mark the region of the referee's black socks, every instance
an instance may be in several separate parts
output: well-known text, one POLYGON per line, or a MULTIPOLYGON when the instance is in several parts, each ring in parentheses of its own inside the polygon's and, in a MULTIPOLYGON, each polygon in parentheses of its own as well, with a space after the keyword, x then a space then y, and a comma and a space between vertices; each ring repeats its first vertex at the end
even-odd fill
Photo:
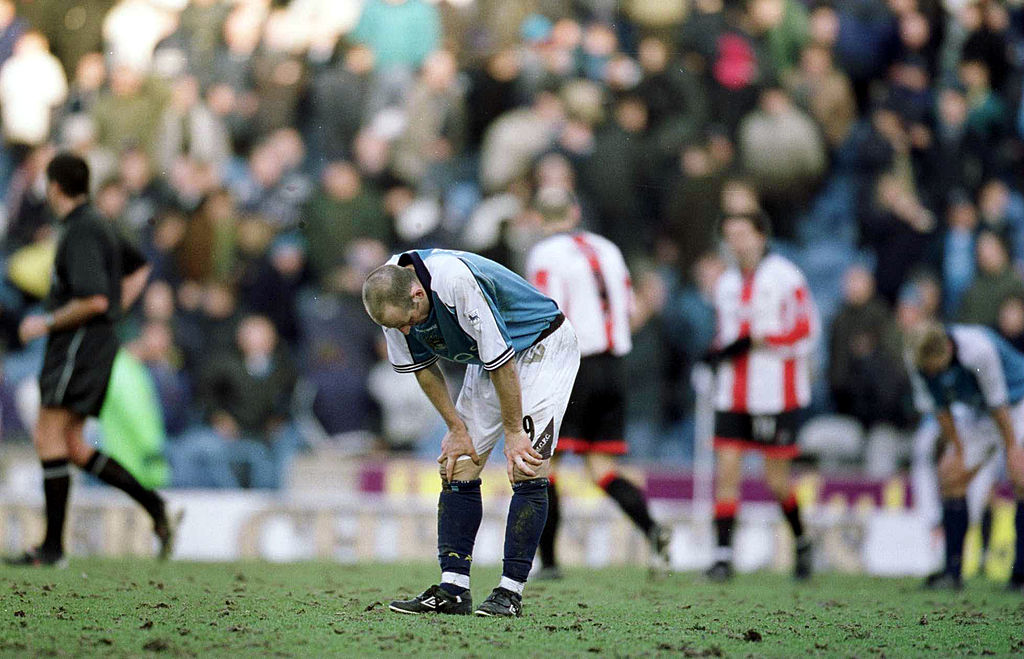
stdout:
POLYGON ((113 458, 97 450, 83 468, 105 483, 123 491, 140 504, 149 514, 157 524, 165 522, 165 510, 163 498, 154 491, 146 488, 129 472, 113 458))
POLYGON ((48 554, 63 554, 63 537, 70 483, 70 473, 69 460, 65 458, 42 460, 43 480, 44 495, 46 508, 46 533, 41 549, 48 554))

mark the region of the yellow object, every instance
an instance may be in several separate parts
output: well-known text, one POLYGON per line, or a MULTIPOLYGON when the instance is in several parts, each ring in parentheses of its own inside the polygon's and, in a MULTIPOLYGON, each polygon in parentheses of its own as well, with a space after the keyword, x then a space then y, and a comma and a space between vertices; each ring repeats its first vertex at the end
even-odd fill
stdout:
POLYGON ((48 239, 24 247, 14 252, 8 260, 8 276, 12 283, 21 291, 39 299, 45 298, 49 291, 56 250, 56 240, 48 239))

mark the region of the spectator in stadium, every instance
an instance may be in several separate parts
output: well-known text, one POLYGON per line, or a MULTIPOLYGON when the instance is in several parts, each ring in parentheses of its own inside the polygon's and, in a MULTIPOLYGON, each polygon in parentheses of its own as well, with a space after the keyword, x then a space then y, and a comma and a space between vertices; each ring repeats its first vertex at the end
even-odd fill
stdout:
POLYGON ((227 131, 219 119, 206 105, 201 98, 199 82, 195 76, 185 75, 176 79, 172 86, 170 100, 160 122, 156 139, 155 162, 162 171, 170 171, 179 157, 188 157, 211 166, 220 172, 226 166, 230 148, 227 131))
POLYGON ((412 87, 405 109, 407 119, 405 129, 395 142, 393 169, 398 176, 408 183, 417 187, 440 188, 455 175, 451 168, 455 157, 462 152, 466 137, 467 121, 462 89, 457 80, 457 62, 449 51, 435 51, 424 60, 417 81, 412 87))
POLYGON ((549 460, 554 450, 580 360, 577 336, 555 303, 515 274, 493 262, 466 252, 418 250, 397 255, 369 274, 363 286, 363 302, 370 317, 384 328, 390 362, 401 372, 412 372, 448 427, 439 459, 443 483, 438 508, 438 552, 442 575, 441 584, 432 586, 415 598, 391 602, 390 609, 402 613, 475 614, 479 616, 518 617, 522 612, 522 595, 547 516, 549 460), (479 476, 492 448, 503 435, 507 475, 513 491, 506 528, 502 579, 485 601, 474 610, 469 586, 473 547, 482 516, 479 476), (468 365, 457 403, 453 403, 437 360, 441 357, 468 365))
POLYGON ((787 92, 779 86, 769 86, 762 92, 758 109, 745 116, 739 127, 737 143, 741 154, 741 161, 757 186, 766 209, 773 213, 775 234, 780 238, 789 239, 795 238, 796 216, 810 197, 825 171, 827 156, 819 129, 808 115, 794 105, 787 92))
POLYGON ((320 184, 303 209, 300 228, 308 243, 310 263, 316 275, 325 283, 351 242, 359 238, 375 239, 385 243, 390 240, 391 234, 381 196, 372 183, 363 180, 355 166, 346 161, 330 162, 323 171, 320 184))
MULTIPOLYGON (((581 358, 580 367, 563 421, 558 451, 583 455, 588 477, 611 497, 644 535, 650 547, 652 569, 668 569, 669 531, 652 520, 643 491, 619 473, 615 457, 626 454, 625 427, 626 398, 622 357, 632 349, 630 315, 634 311, 630 275, 621 252, 613 243, 598 235, 579 228, 581 213, 572 193, 559 188, 544 188, 539 191, 533 205, 541 221, 539 229, 543 238, 533 246, 527 257, 525 271, 528 280, 566 312, 578 334, 581 358)), ((554 550, 561 516, 555 478, 551 473, 548 487, 548 516, 540 542, 541 569, 535 578, 556 579, 562 577, 554 550)), ((552 459, 552 473, 557 464, 557 453, 552 459)))
POLYGON ((663 191, 661 227, 660 233, 679 250, 680 272, 687 273, 697 259, 715 246, 716 238, 715 233, 721 205, 722 190, 725 183, 723 172, 719 171, 706 143, 696 142, 684 146, 680 153, 678 172, 673 172, 672 177, 663 191))
POLYGON ((875 188, 874 204, 866 210, 862 229, 865 242, 874 249, 876 256, 875 276, 879 294, 890 303, 895 300, 899 290, 915 266, 924 263, 936 224, 934 215, 919 199, 914 188, 910 186, 895 173, 889 173, 880 177, 875 188))
POLYGON ((488 192, 499 192, 528 171, 532 160, 549 148, 557 137, 565 117, 563 102, 553 91, 545 90, 538 93, 530 107, 513 109, 499 116, 486 131, 481 149, 479 178, 483 189, 488 192))
POLYGON ((69 465, 73 463, 134 498, 151 516, 163 559, 168 558, 180 517, 168 514, 166 503, 158 493, 142 486, 119 462, 86 444, 83 433, 86 418, 100 415, 119 345, 113 329, 123 310, 131 306, 143 290, 150 270, 136 249, 113 231, 109 223, 97 218, 89 203, 89 172, 85 161, 76 156, 61 152, 46 167, 48 204, 66 228, 58 244, 53 283, 45 304, 46 314, 25 316, 18 330, 23 344, 46 337, 46 351, 40 376, 40 408, 34 433, 36 450, 42 464, 46 517, 46 536, 41 544, 8 561, 10 565, 57 566, 64 564, 64 525, 70 486, 69 465))
POLYGON ((16 4, 13 0, 0 0, 0 67, 14 54, 17 42, 28 29, 28 23, 23 17, 18 15, 16 4))
POLYGON ((114 67, 110 72, 109 90, 101 94, 93 109, 100 144, 117 152, 135 148, 140 149, 151 158, 155 153, 155 143, 160 120, 167 101, 167 94, 162 84, 148 77, 144 72, 123 63, 114 67))
POLYGON ((979 220, 977 209, 963 190, 954 190, 949 192, 949 201, 946 213, 946 225, 937 237, 931 249, 934 253, 929 258, 932 269, 941 276, 943 293, 943 314, 948 317, 953 316, 960 307, 963 295, 971 285, 976 275, 976 246, 979 220))
POLYGON ((784 81, 795 103, 811 115, 821 127, 829 147, 834 150, 840 147, 848 136, 856 120, 856 109, 852 86, 847 75, 834 66, 832 51, 818 44, 811 44, 805 47, 801 55, 799 67, 784 77, 784 81))
POLYGON ((358 23, 350 36, 354 42, 367 44, 374 54, 376 69, 385 71, 397 68, 411 71, 417 69, 429 55, 439 47, 441 35, 438 11, 435 6, 422 0, 367 0, 358 23))
POLYGON ((173 443, 169 450, 174 482, 177 487, 197 487, 279 489, 292 456, 301 447, 301 440, 290 420, 290 405, 296 381, 296 372, 286 349, 278 343, 278 336, 271 322, 264 317, 249 315, 239 323, 234 351, 212 355, 203 365, 195 400, 202 410, 204 424, 189 431, 173 443))
POLYGON ((869 269, 861 265, 854 265, 845 274, 844 301, 832 323, 829 344, 829 384, 838 413, 853 416, 868 430, 876 424, 905 421, 903 403, 908 383, 902 368, 902 349, 900 336, 887 305, 875 295, 874 279, 869 269))
POLYGON ((51 133, 51 119, 64 102, 68 92, 67 81, 59 60, 50 53, 47 39, 39 32, 29 31, 18 39, 12 56, 5 61, 0 69, 0 107, 2 114, 4 139, 8 145, 17 145, 22 149, 44 143, 51 133))
POLYGON ((724 581, 732 578, 733 532, 739 500, 743 458, 745 451, 759 450, 764 457, 764 478, 780 505, 796 541, 794 576, 799 579, 809 578, 812 566, 812 544, 804 529, 799 507, 790 483, 790 462, 799 452, 795 440, 802 411, 810 404, 810 356, 819 331, 816 309, 803 273, 784 257, 768 252, 769 221, 763 211, 746 214, 724 214, 719 230, 735 262, 718 281, 715 298, 718 332, 708 361, 716 367, 714 436, 716 471, 714 520, 717 541, 713 564, 706 573, 711 580, 724 581))
POLYGON ((309 103, 309 122, 313 128, 313 138, 310 142, 311 149, 318 149, 321 157, 328 163, 339 160, 352 159, 355 139, 360 129, 368 119, 369 109, 375 105, 371 100, 375 92, 375 83, 372 75, 374 62, 372 51, 364 45, 356 44, 345 50, 339 63, 323 67, 312 74, 309 103))
POLYGON ((962 558, 969 517, 967 494, 975 479, 983 483, 985 495, 991 490, 998 472, 998 459, 1001 447, 1007 471, 1014 485, 1017 502, 1015 519, 1016 541, 1015 559, 1010 579, 1010 588, 1024 593, 1024 445, 1021 437, 1024 412, 1024 355, 1016 351, 991 329, 975 325, 956 325, 947 327, 931 322, 914 335, 912 345, 912 378, 919 398, 930 406, 938 420, 944 445, 937 470, 942 497, 942 524, 945 534, 945 563, 943 569, 930 575, 924 584, 931 589, 962 589, 962 558), (966 418, 955 419, 950 407, 955 403, 963 403, 973 408, 966 418))
POLYGON ((1024 282, 1019 274, 1012 269, 1006 244, 998 235, 989 231, 982 231, 977 238, 976 249, 976 260, 977 273, 971 285, 964 294, 957 316, 960 322, 985 325, 994 328, 997 323, 1000 305, 1009 297, 1024 294, 1024 282))
POLYGON ((1000 307, 997 328, 1002 337, 1019 352, 1024 352, 1024 297, 1015 295, 1007 298, 1000 307))

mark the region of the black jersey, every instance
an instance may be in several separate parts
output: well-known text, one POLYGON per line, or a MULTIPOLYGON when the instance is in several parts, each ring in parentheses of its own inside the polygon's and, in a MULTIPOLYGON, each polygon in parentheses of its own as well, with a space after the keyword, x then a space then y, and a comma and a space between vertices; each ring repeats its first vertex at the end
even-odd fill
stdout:
POLYGON ((113 325, 121 314, 121 290, 123 277, 133 273, 145 264, 144 256, 87 204, 82 204, 65 218, 58 243, 50 292, 44 306, 51 312, 72 300, 101 295, 109 300, 108 311, 92 318, 81 326, 53 332, 49 335, 40 378, 42 406, 64 408, 86 416, 96 416, 101 411, 118 345, 113 325))
POLYGON ((74 299, 103 295, 109 300, 108 311, 91 319, 88 324, 108 323, 113 324, 121 315, 121 280, 145 265, 145 259, 136 247, 117 232, 111 223, 98 215, 90 204, 82 204, 74 209, 63 221, 57 247, 50 291, 45 304, 47 310, 52 311, 74 299))

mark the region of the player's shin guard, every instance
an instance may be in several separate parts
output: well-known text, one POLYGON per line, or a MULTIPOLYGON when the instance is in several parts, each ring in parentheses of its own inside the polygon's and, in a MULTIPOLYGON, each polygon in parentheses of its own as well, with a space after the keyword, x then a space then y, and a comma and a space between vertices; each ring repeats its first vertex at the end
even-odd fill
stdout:
POLYGON ((1024 585, 1024 497, 1016 499, 1016 507, 1014 523, 1016 535, 1015 542, 1015 557, 1012 572, 1012 579, 1014 583, 1018 583, 1024 585))
POLYGON ((539 553, 542 566, 547 567, 555 567, 557 563, 555 549, 557 534, 560 523, 560 505, 554 477, 550 477, 547 491, 548 507, 546 522, 541 537, 539 545, 539 553))
POLYGON ((800 514, 799 507, 795 495, 791 492, 786 499, 779 502, 783 513, 792 531, 794 537, 798 540, 802 538, 804 533, 804 529, 800 514))
POLYGON ((731 562, 732 556, 732 537, 738 506, 738 501, 734 499, 717 500, 714 509, 714 520, 717 544, 714 560, 719 561, 731 562))
POLYGON ((43 483, 46 512, 46 534, 41 547, 44 552, 54 554, 63 554, 63 537, 70 483, 70 475, 69 460, 65 458, 41 461, 43 472, 43 483))
POLYGON ((614 472, 609 472, 597 484, 611 497, 642 532, 645 536, 649 535, 654 523, 650 516, 646 500, 640 489, 629 481, 619 476, 614 472))
POLYGON ((107 484, 122 490, 142 506, 149 514, 157 525, 166 523, 164 501, 156 492, 145 487, 129 472, 113 458, 97 450, 85 465, 84 470, 92 474, 107 484))
POLYGON ((481 479, 468 481, 443 482, 438 502, 438 557, 442 574, 441 587, 453 595, 458 595, 469 588, 471 563, 475 540, 482 518, 481 479))
POLYGON ((961 576, 963 550, 965 538, 968 528, 968 510, 965 497, 958 498, 943 499, 942 523, 945 536, 945 572, 956 577, 961 576))
POLYGON ((508 515, 505 534, 503 569, 500 587, 521 594, 529 573, 545 523, 548 509, 548 479, 539 478, 513 484, 513 492, 508 515))

